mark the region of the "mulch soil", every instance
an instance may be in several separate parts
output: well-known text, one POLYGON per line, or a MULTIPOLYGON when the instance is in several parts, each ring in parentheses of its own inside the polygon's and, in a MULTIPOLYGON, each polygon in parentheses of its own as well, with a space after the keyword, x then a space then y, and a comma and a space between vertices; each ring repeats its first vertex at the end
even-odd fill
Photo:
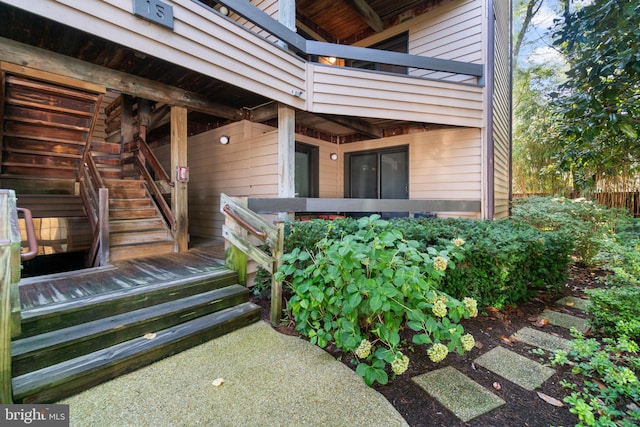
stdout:
MULTIPOLYGON (((386 385, 374 384, 374 388, 386 397, 411 426, 447 427, 460 426, 575 426, 578 422, 577 417, 571 413, 566 403, 561 407, 554 406, 541 398, 537 391, 560 401, 571 392, 559 384, 562 379, 576 383, 580 382, 567 367, 554 366, 557 372, 537 390, 529 391, 475 364, 475 359, 498 345, 542 363, 548 362, 548 357, 530 352, 536 348, 513 339, 512 335, 524 327, 529 327, 569 339, 571 334, 566 329, 541 322, 539 316, 545 308, 584 317, 584 313, 569 307, 558 306, 553 303, 564 296, 585 297, 585 289, 602 286, 598 279, 602 272, 574 266, 564 287, 557 292, 540 292, 530 301, 519 306, 507 307, 501 310, 486 308, 475 318, 462 321, 466 333, 472 333, 477 347, 461 356, 451 352, 444 361, 436 364, 430 361, 424 346, 416 347, 413 352, 405 352, 410 358, 409 369, 402 375, 397 377, 386 385), (506 403, 498 408, 464 423, 410 379, 413 377, 446 366, 452 366, 503 399, 506 403)), ((325 350, 354 370, 356 366, 350 355, 344 355, 338 350, 329 346, 325 350)), ((262 318, 268 322, 270 302, 268 298, 253 297, 253 302, 262 306, 262 318)), ((281 334, 298 335, 291 324, 284 324, 276 328, 281 334)), ((411 343, 410 331, 406 331, 405 339, 411 343)))

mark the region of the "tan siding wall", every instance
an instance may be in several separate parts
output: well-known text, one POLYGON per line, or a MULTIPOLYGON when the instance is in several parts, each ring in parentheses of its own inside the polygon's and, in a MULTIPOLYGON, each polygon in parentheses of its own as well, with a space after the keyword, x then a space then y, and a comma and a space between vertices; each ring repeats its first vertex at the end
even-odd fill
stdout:
MULTIPOLYGON (((422 56, 475 63, 483 63, 482 10, 483 0, 459 0, 452 2, 447 2, 442 6, 418 19, 415 25, 410 28, 409 35, 409 53, 422 56)), ((476 83, 474 78, 446 73, 415 69, 410 71, 411 75, 461 82, 467 82, 476 83)))
MULTIPOLYGON (((480 129, 461 128, 450 130, 439 130, 347 144, 339 146, 339 162, 338 171, 340 187, 339 197, 344 197, 344 153, 404 145, 408 145, 410 166, 409 179, 409 198, 414 199, 470 200, 481 200, 482 159, 481 134, 480 129)), ((479 218, 480 213, 439 212, 439 216, 459 216, 479 218)))
MULTIPOLYGON (((219 196, 221 192, 231 195, 246 195, 260 197, 277 197, 277 134, 273 128, 243 121, 194 136, 189 138, 187 154, 190 171, 190 180, 188 188, 189 204, 189 234, 195 236, 209 238, 221 238, 220 234, 223 218, 219 211, 219 196), (222 134, 230 136, 231 143, 224 146, 217 142, 222 134)), ((164 145, 154 150, 166 171, 170 162, 170 145, 164 145)))
POLYGON ((314 97, 308 101, 308 111, 319 113, 338 114, 366 117, 383 118, 473 127, 483 127, 483 91, 481 87, 462 85, 441 81, 424 80, 408 77, 388 75, 337 67, 309 64, 309 82, 312 86, 309 91, 314 97))
POLYGON ((511 184, 510 179, 511 145, 510 140, 511 136, 510 77, 510 13, 509 2, 495 0, 494 5, 496 18, 495 39, 495 56, 493 106, 494 178, 494 218, 503 218, 509 216, 509 208, 511 184))
POLYGON ((343 189, 343 183, 340 179, 339 170, 342 164, 340 160, 334 161, 330 159, 330 154, 339 152, 337 145, 326 141, 316 139, 301 135, 296 135, 296 141, 301 142, 319 147, 319 198, 333 198, 342 197, 343 189))

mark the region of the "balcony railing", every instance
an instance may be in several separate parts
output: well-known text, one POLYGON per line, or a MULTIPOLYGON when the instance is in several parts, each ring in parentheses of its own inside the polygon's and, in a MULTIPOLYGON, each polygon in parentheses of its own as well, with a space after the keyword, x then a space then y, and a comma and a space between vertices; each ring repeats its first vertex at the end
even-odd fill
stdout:
MULTIPOLYGON (((269 15, 245 0, 222 0, 215 3, 226 7, 276 38, 287 45, 289 49, 309 60, 314 57, 335 57, 350 60, 367 62, 456 74, 476 77, 476 83, 479 87, 484 85, 484 65, 459 61, 427 57, 376 49, 307 40, 289 28, 275 20, 269 15)), ((213 12, 222 16, 220 13, 200 0, 192 0, 213 12)))

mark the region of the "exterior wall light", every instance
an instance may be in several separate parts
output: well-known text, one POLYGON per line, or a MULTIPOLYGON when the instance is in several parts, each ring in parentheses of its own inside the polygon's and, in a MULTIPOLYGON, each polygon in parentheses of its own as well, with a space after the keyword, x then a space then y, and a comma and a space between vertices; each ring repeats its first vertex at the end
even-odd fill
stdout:
POLYGON ((336 161, 338 158, 338 154, 336 153, 331 153, 329 157, 330 157, 331 160, 336 161))
POLYGON ((220 144, 225 145, 229 144, 230 140, 230 137, 226 135, 222 135, 221 137, 220 135, 219 142, 220 144))
POLYGON ((222 15, 227 16, 229 15, 229 11, 227 7, 223 6, 222 5, 219 9, 219 11, 222 15))

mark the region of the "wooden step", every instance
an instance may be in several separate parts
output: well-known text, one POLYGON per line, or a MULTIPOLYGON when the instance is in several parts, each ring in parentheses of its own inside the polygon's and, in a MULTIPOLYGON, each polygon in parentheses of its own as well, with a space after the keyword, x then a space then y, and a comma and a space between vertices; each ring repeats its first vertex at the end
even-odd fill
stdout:
POLYGON ((121 199, 138 198, 142 198, 147 197, 147 193, 146 189, 142 188, 109 188, 109 195, 110 199, 121 199))
POLYGON ((110 247, 110 258, 112 262, 123 260, 155 255, 167 254, 175 252, 175 245, 174 241, 167 241, 165 242, 161 242, 143 243, 130 245, 110 247))
MULTIPOLYGON (((18 338, 24 338, 83 323, 159 304, 235 284, 238 280, 237 272, 222 269, 172 280, 168 280, 132 288, 130 284, 122 285, 117 282, 94 283, 89 281, 95 280, 93 273, 89 272, 84 276, 74 272, 75 279, 72 283, 73 287, 94 286, 101 292, 84 297, 67 300, 63 302, 23 308, 22 313, 22 335, 18 338)), ((43 282, 51 289, 61 288, 69 281, 68 274, 51 275, 51 278, 43 276, 21 281, 21 287, 31 283, 43 282), (57 286, 55 282, 60 282, 62 286, 57 286)), ((110 268, 101 266, 101 271, 110 268)))
POLYGON ((121 150, 121 145, 118 143, 114 143, 98 141, 92 141, 91 144, 91 151, 94 152, 106 153, 120 156, 121 150))
POLYGON ((114 198, 110 198, 109 207, 113 209, 134 208, 147 207, 152 206, 150 198, 132 198, 124 199, 114 198))
POLYGON ((111 251, 115 247, 135 244, 155 242, 173 242, 171 234, 165 227, 157 230, 149 230, 132 232, 114 233, 110 233, 110 241, 111 251))
POLYGON ((249 289, 239 285, 232 285, 226 287, 153 306, 85 323, 14 341, 12 345, 12 368, 14 377, 47 367, 101 349, 191 320, 248 301, 249 289))
POLYGON ((155 218, 128 220, 110 220, 110 233, 127 232, 136 232, 148 230, 155 230, 163 228, 166 228, 165 222, 161 218, 157 217, 155 218))
POLYGON ((123 219, 141 219, 158 217, 158 212, 155 207, 141 208, 135 208, 130 209, 122 208, 124 209, 109 209, 109 218, 114 220, 123 219))
POLYGON ((105 184, 111 189, 144 189, 144 181, 138 180, 122 180, 106 179, 105 184))
POLYGON ((141 337, 54 365, 13 378, 14 402, 31 403, 50 403, 77 393, 125 373, 154 362, 168 356, 187 349, 257 321, 260 316, 260 307, 252 303, 248 302, 240 305, 195 319, 157 332, 153 340, 141 337))

